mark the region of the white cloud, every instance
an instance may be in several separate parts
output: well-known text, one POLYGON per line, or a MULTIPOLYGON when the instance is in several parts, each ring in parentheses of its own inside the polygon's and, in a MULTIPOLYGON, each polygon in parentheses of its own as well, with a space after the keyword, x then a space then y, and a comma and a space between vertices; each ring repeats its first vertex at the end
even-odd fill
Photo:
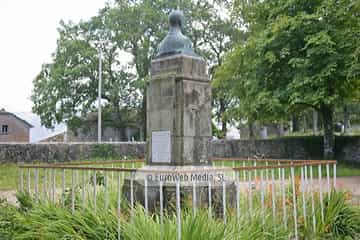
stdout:
POLYGON ((71 20, 76 22, 82 19, 87 19, 97 14, 98 10, 105 5, 106 0, 34 0, 30 1, 26 0, 0 0, 0 107, 12 112, 30 112, 32 104, 30 98, 32 87, 32 81, 40 70, 43 63, 49 61, 56 47, 56 40, 58 36, 57 28, 61 19, 66 21, 71 20))

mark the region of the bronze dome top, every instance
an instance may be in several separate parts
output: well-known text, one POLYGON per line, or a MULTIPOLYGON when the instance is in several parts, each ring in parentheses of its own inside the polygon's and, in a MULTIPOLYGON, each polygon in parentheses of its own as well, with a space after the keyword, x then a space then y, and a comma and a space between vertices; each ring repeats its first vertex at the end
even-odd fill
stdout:
POLYGON ((192 43, 189 38, 182 34, 181 30, 183 26, 184 20, 184 16, 182 11, 175 10, 170 13, 169 17, 169 21, 170 29, 166 37, 162 41, 159 46, 158 51, 156 55, 156 58, 164 57, 172 55, 181 54, 192 56, 198 56, 194 51, 192 47, 192 43))

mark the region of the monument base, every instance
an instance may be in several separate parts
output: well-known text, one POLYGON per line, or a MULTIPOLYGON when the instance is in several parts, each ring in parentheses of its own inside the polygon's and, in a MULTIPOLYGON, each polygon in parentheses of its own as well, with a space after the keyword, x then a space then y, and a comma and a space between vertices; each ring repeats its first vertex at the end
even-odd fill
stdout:
POLYGON ((142 168, 130 177, 125 179, 123 187, 123 191, 126 200, 130 203, 132 197, 134 205, 139 204, 145 207, 145 194, 147 198, 148 211, 154 213, 159 212, 160 208, 160 188, 162 191, 164 212, 171 213, 176 212, 176 182, 180 183, 180 201, 181 209, 192 209, 194 201, 194 191, 196 200, 196 207, 204 209, 209 207, 209 196, 211 197, 211 205, 213 216, 222 217, 223 211, 223 194, 225 186, 226 200, 226 207, 236 207, 236 185, 234 179, 225 176, 225 173, 214 167, 205 167, 185 166, 179 167, 151 166, 147 166, 142 168), (209 194, 209 188, 211 189, 211 193, 209 194))

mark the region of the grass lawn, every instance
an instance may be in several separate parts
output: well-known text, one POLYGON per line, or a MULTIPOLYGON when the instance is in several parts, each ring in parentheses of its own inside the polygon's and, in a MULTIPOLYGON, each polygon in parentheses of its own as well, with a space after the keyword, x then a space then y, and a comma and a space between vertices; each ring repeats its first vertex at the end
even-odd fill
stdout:
MULTIPOLYGON (((16 164, 0 164, 0 191, 4 191, 15 190, 19 188, 20 184, 20 170, 16 164)), ((43 179, 44 181, 44 170, 39 170, 39 189, 42 189, 43 179)), ((71 175, 70 170, 66 170, 66 184, 68 187, 71 183, 71 175)), ((56 180, 55 180, 58 186, 61 181, 62 175, 60 172, 61 170, 57 170, 56 176, 56 180)), ((24 186, 26 185, 27 179, 27 169, 23 169, 24 186)), ((49 168, 47 171, 47 181, 49 185, 51 181, 51 171, 49 168)), ((33 168, 31 171, 31 184, 33 188, 35 172, 33 168)), ((133 166, 132 163, 125 163, 124 166, 130 168, 133 166)), ((123 167, 122 163, 117 165, 112 165, 115 167, 123 167)), ((141 163, 135 163, 134 166, 136 167, 140 167, 141 163)), ((76 176, 78 180, 81 176, 80 177, 78 172, 76 176)), ((98 165, 99 168, 103 165, 98 165)), ((92 167, 96 167, 93 164, 92 167)), ((110 165, 106 166, 110 168, 110 165)), ((88 174, 92 174, 89 171, 88 174)))
MULTIPOLYGON (((14 164, 0 164, 0 191, 14 190, 19 187, 19 179, 20 173, 18 167, 14 164)), ((343 177, 360 176, 360 166, 351 164, 339 163, 337 166, 337 177, 343 177)), ((69 184, 71 180, 71 174, 67 174, 66 180, 69 184)), ((55 180, 59 183, 61 180, 61 174, 57 174, 57 179, 55 180)), ((40 170, 39 179, 43 179, 43 172, 40 170)), ((24 182, 26 182, 26 170, 24 170, 24 182)), ((318 170, 314 169, 314 176, 317 176, 317 171, 318 170)), ((32 171, 32 181, 34 181, 34 174, 32 171)), ((324 177, 326 173, 325 170, 323 170, 324 177)), ((222 164, 216 163, 217 167, 222 164)), ((50 182, 50 175, 48 178, 50 182)), ((331 176, 332 174, 332 167, 331 170, 331 176)), ((229 164, 228 162, 225 166, 229 164)), ((130 165, 126 167, 131 167, 130 165)), ((40 181, 41 184, 41 180, 40 181)))

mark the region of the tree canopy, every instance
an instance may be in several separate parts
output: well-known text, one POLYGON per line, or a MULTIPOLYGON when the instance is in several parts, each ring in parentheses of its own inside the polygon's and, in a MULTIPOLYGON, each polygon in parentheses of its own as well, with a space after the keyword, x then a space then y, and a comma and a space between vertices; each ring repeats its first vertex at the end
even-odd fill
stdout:
POLYGON ((61 23, 59 29, 59 37, 56 50, 53 56, 52 62, 44 64, 41 71, 34 81, 34 87, 32 98, 34 104, 33 111, 41 117, 42 124, 49 127, 61 122, 65 122, 71 127, 80 127, 85 117, 96 109, 97 88, 99 72, 98 67, 99 63, 98 50, 102 47, 103 55, 103 83, 102 104, 105 109, 104 116, 112 126, 119 127, 125 123, 130 121, 144 126, 146 102, 144 97, 151 59, 155 55, 157 47, 168 31, 167 17, 171 10, 178 8, 183 9, 187 20, 184 29, 187 36, 192 40, 196 52, 205 58, 210 60, 216 55, 218 62, 224 52, 229 41, 227 35, 230 30, 228 22, 222 20, 215 7, 220 5, 218 1, 185 0, 178 3, 173 1, 138 1, 120 0, 112 4, 108 4, 95 16, 88 21, 61 23), (127 119, 123 119, 132 114, 123 114, 126 109, 133 114, 134 108, 138 113, 138 117, 127 119))
POLYGON ((349 106, 357 106, 360 94, 360 13, 360 2, 355 0, 314 0, 310 1, 296 0, 251 0, 212 1, 194 0, 175 1, 118 0, 113 3, 109 3, 95 16, 89 20, 77 23, 69 22, 60 24, 57 48, 50 63, 45 63, 35 80, 32 98, 34 104, 33 111, 40 115, 43 125, 50 127, 57 123, 65 122, 71 127, 81 126, 83 120, 90 113, 96 110, 99 59, 98 52, 100 47, 103 52, 103 85, 102 104, 105 109, 105 119, 108 124, 119 128, 125 125, 145 126, 146 118, 146 88, 151 60, 156 53, 157 47, 168 31, 167 17, 171 10, 179 8, 183 10, 187 20, 183 31, 192 40, 195 51, 207 60, 212 80, 214 116, 221 125, 221 131, 214 131, 220 138, 226 134, 228 122, 266 123, 286 121, 291 116, 312 110, 320 113, 324 131, 324 149, 325 157, 332 157, 334 144, 334 114, 340 109, 344 109, 346 119, 350 119, 348 112, 349 106))
POLYGON ((290 112, 297 112, 307 108, 317 109, 323 117, 325 134, 324 141, 325 157, 332 157, 334 144, 333 133, 333 113, 335 107, 350 99, 359 97, 359 39, 360 21, 359 15, 360 5, 359 1, 346 0, 342 1, 330 0, 305 1, 295 0, 281 0, 279 1, 235 1, 234 8, 247 26, 249 37, 245 43, 239 43, 233 51, 229 53, 222 68, 217 73, 216 81, 228 80, 233 82, 234 86, 231 92, 233 96, 240 99, 239 110, 241 118, 246 118, 252 120, 280 119, 290 112))

